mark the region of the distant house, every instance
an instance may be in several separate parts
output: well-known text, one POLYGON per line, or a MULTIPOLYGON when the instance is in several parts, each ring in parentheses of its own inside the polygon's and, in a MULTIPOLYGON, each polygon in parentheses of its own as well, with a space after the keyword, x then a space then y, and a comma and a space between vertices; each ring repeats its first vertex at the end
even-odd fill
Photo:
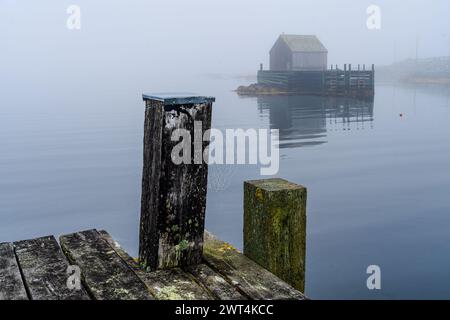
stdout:
POLYGON ((299 71, 312 71, 323 70, 327 68, 327 57, 328 51, 316 36, 312 35, 293 35, 281 34, 270 51, 270 70, 275 71, 288 71, 292 70, 299 71))

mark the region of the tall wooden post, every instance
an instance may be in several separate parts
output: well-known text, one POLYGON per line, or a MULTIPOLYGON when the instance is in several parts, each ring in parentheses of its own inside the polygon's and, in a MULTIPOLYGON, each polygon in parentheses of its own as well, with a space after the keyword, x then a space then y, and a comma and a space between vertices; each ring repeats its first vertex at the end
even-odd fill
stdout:
POLYGON ((325 77, 326 70, 326 67, 324 67, 322 71, 322 93, 323 95, 326 90, 325 77))
POLYGON ((372 90, 374 93, 375 81, 375 66, 376 65, 372 64, 371 82, 372 90))
POLYGON ((346 95, 348 92, 348 79, 347 68, 347 64, 344 64, 344 91, 346 95))
POLYGON ((349 82, 348 87, 349 91, 351 91, 352 85, 351 81, 352 71, 352 66, 353 65, 349 64, 348 73, 348 84, 349 82))
POLYGON ((208 146, 209 136, 203 142, 203 133, 211 127, 212 104, 216 98, 191 95, 142 95, 146 105, 145 117, 144 146, 140 232, 139 256, 140 264, 147 270, 161 269, 201 263, 202 256, 207 186, 207 178, 208 166, 203 160, 203 150, 208 146), (176 160, 172 159, 173 152, 177 156, 181 156, 183 162, 176 160))
POLYGON ((306 204, 307 192, 305 187, 280 179, 267 179, 267 180, 244 181, 244 254, 300 291, 304 293, 305 279, 306 228, 306 204))

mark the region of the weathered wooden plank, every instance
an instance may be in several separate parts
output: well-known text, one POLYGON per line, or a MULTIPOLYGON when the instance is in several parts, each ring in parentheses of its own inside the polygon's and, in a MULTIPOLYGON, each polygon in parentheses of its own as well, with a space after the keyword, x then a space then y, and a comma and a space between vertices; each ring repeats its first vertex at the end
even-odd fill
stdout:
POLYGON ((147 285, 155 297, 160 300, 210 300, 214 298, 206 289, 197 283, 193 277, 179 268, 172 268, 172 269, 153 271, 155 272, 144 272, 140 274, 141 277, 147 285))
POLYGON ((0 300, 26 300, 28 299, 27 295, 16 259, 13 246, 11 243, 0 243, 0 300))
POLYGON ((108 243, 116 252, 127 264, 133 271, 139 272, 143 271, 141 267, 139 265, 137 261, 137 259, 133 259, 120 245, 119 243, 115 241, 109 233, 105 230, 100 230, 98 232, 103 239, 108 242, 108 243))
POLYGON ((214 298, 208 291, 193 279, 194 278, 179 268, 149 272, 144 271, 139 265, 135 259, 128 255, 120 246, 105 230, 99 231, 102 236, 114 249, 117 253, 135 272, 140 279, 145 283, 152 294, 159 300, 205 300, 214 298))
POLYGON ((208 167, 203 158, 203 150, 210 144, 201 137, 211 128, 212 103, 215 99, 211 97, 173 96, 152 96, 144 95, 146 106, 144 140, 144 156, 142 188, 139 257, 140 263, 149 271, 196 264, 201 263, 206 202, 208 167), (175 160, 174 154, 179 158, 175 160))
POLYGON ((82 286, 80 289, 72 289, 67 286, 70 274, 68 272, 69 263, 62 253, 60 248, 56 240, 52 235, 35 239, 20 241, 14 243, 15 251, 19 267, 23 275, 24 283, 31 299, 36 300, 86 300, 90 298, 82 286))
POLYGON ((200 265, 190 266, 185 269, 195 277, 197 281, 204 285, 212 294, 216 299, 223 300, 245 300, 248 298, 242 294, 238 291, 236 287, 229 283, 222 275, 215 271, 205 264, 198 264, 200 265))
POLYGON ((270 300, 275 299, 279 300, 288 299, 307 299, 304 295, 268 271, 246 257, 230 245, 218 239, 209 233, 205 231, 204 255, 204 259, 210 267, 224 276, 228 281, 234 285, 250 299, 263 300, 270 300))
POLYGON ((93 298, 100 300, 147 300, 152 299, 151 295, 144 284, 133 271, 108 243, 102 237, 95 229, 61 236, 60 241, 63 251, 72 263, 81 267, 83 283, 93 298))

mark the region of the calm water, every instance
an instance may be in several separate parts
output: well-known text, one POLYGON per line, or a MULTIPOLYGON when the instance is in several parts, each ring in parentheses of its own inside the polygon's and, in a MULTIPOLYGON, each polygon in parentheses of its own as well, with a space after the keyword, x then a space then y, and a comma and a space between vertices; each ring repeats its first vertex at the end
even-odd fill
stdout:
MULTIPOLYGON (((180 79, 170 87, 185 91, 192 90, 216 96, 212 121, 215 128, 279 128, 281 141, 281 166, 279 176, 309 187, 306 292, 311 298, 450 298, 450 203, 448 194, 450 189, 450 146, 450 102, 448 90, 378 86, 374 103, 315 97, 286 97, 240 98, 230 91, 243 81, 198 76, 195 83, 180 79), (373 264, 380 265, 382 272, 382 291, 369 292, 366 287, 366 267, 373 264)), ((31 74, 31 80, 10 78, 10 86, 0 99, 0 241, 10 241, 51 234, 59 234, 92 228, 105 228, 134 256, 137 252, 144 105, 139 94, 155 87, 143 76, 128 82, 112 77, 105 82, 92 73, 82 81, 39 83, 37 74, 31 74)), ((207 229, 240 248, 242 244, 242 180, 259 178, 258 166, 242 166, 211 167, 207 215, 207 229)))

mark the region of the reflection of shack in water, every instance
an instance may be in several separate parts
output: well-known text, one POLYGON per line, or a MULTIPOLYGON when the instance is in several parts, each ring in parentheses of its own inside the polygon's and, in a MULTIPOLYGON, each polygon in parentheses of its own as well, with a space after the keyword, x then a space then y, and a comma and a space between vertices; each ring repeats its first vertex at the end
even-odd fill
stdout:
POLYGON ((290 95, 288 96, 259 96, 257 101, 259 110, 262 115, 268 115, 271 129, 279 129, 280 148, 291 148, 322 144, 327 142, 327 131, 333 131, 362 130, 368 128, 372 128, 373 122, 373 101, 364 101, 342 97, 299 96, 290 95))

